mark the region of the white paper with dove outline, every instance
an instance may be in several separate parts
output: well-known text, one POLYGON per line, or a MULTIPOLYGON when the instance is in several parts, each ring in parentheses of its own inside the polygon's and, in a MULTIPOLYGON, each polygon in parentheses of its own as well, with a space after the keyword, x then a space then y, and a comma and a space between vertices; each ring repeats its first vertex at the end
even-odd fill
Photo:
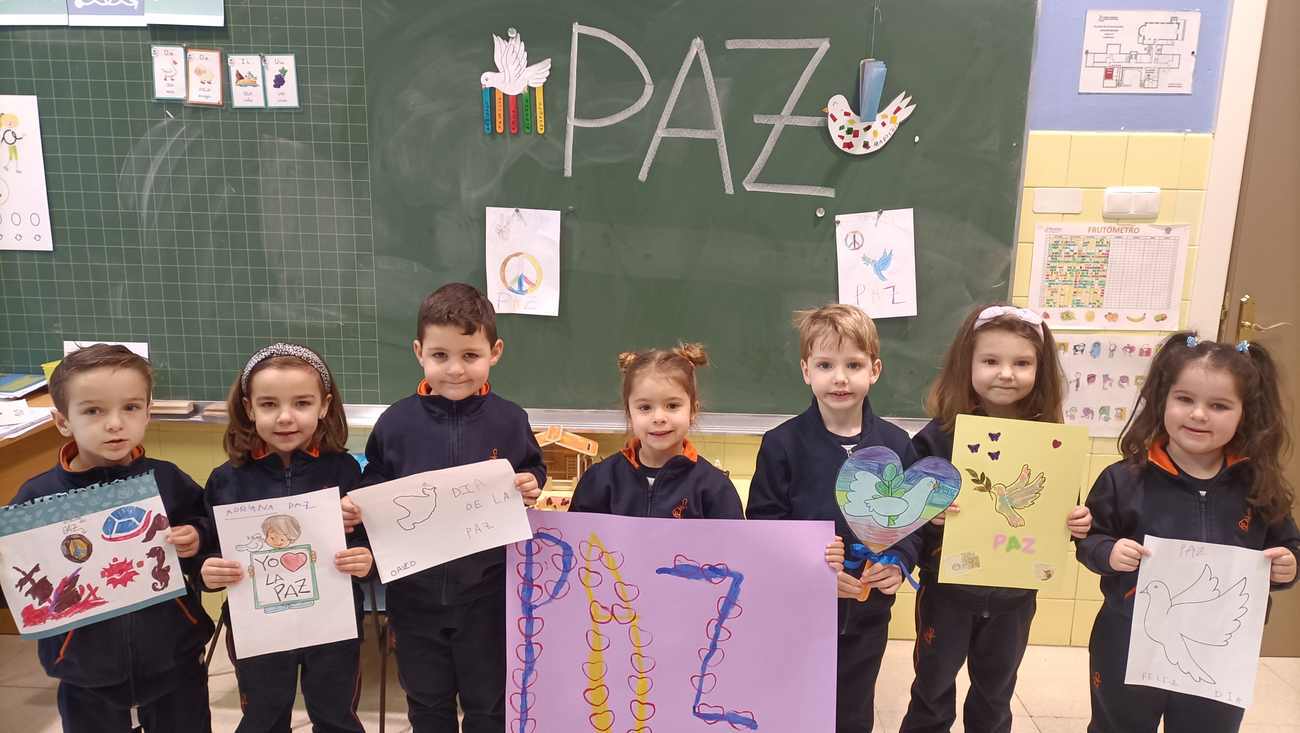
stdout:
POLYGON ((1243 708, 1252 703, 1269 590, 1270 561, 1262 552, 1236 547, 1191 541, 1166 539, 1147 535, 1142 544, 1152 553, 1143 559, 1138 573, 1125 682, 1198 696, 1243 708))
POLYGON ((348 495, 360 508, 380 579, 386 583, 470 554, 530 538, 532 533, 520 493, 514 487, 515 473, 508 460, 496 459, 446 469, 421 473, 385 483, 353 490, 348 495))

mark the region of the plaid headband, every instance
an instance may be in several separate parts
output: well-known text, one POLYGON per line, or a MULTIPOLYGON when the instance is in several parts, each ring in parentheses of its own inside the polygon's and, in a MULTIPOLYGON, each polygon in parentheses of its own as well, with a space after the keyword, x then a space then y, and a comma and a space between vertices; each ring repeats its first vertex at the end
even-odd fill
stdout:
POLYGON ((268 359, 276 357, 292 357, 297 358, 305 362, 319 373, 326 393, 331 391, 331 380, 328 369, 322 360, 311 350, 299 345, 277 342, 258 351, 249 359, 241 375, 241 387, 246 395, 249 390, 249 380, 252 372, 258 364, 268 359))

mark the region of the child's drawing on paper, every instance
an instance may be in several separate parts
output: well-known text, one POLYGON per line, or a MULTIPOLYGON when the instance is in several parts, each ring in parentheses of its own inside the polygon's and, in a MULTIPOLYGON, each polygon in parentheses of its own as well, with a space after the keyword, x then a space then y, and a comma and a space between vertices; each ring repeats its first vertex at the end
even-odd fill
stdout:
POLYGON ((20 123, 20 119, 17 115, 10 112, 0 112, 0 144, 4 145, 6 149, 5 163, 2 169, 8 171, 12 165, 16 173, 23 173, 19 164, 19 151, 17 143, 25 137, 18 134, 16 129, 20 123))
POLYGON ((393 497, 393 503, 403 511, 404 515, 397 519, 398 526, 405 531, 413 531, 415 527, 431 518, 437 507, 437 487, 425 481, 414 495, 404 495, 393 497))
POLYGON ((1195 651, 1200 647, 1209 646, 1220 647, 1227 646, 1235 633, 1242 625, 1241 619, 1249 609, 1250 596, 1245 592, 1246 577, 1240 578, 1225 590, 1219 590, 1220 581, 1212 572, 1209 565, 1205 565, 1196 581, 1175 593, 1164 581, 1151 580, 1138 592, 1150 598, 1142 622, 1145 634, 1161 648, 1167 661, 1193 681, 1215 684, 1215 680, 1197 660, 1195 651))
POLYGON ((1018 511, 1031 506, 1038 500, 1046 486, 1045 474, 1041 472, 1031 480, 1032 472, 1028 464, 1024 464, 1017 478, 1009 484, 995 483, 983 472, 967 469, 975 491, 989 494, 993 501, 995 511, 1004 518, 1010 527, 1021 527, 1025 525, 1025 519, 1018 511))
POLYGON ((254 606, 269 614, 291 609, 311 607, 319 598, 316 581, 316 554, 310 544, 295 544, 303 533, 298 520, 288 514, 275 514, 265 518, 262 523, 262 535, 263 549, 249 551, 248 577, 253 580, 254 606))

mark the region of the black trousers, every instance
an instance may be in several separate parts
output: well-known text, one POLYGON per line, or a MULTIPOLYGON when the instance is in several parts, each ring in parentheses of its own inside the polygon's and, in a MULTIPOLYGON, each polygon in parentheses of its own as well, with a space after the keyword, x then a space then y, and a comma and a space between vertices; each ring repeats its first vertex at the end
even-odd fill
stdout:
POLYGON ((136 706, 140 725, 146 733, 173 733, 177 731, 211 733, 211 725, 206 668, 200 663, 200 650, 179 660, 177 666, 163 674, 136 679, 109 687, 88 688, 61 682, 58 687, 57 700, 64 733, 128 733, 132 732, 131 708, 136 706))
POLYGON ((1239 730, 1244 714, 1243 709, 1208 699, 1149 687, 1125 684, 1131 621, 1130 617, 1103 607, 1094 623, 1089 644, 1090 659, 1089 680, 1092 716, 1088 728, 1089 733, 1154 733, 1163 715, 1165 733, 1234 733, 1239 730))
POLYGON ((840 603, 839 619, 840 629, 837 646, 836 733, 871 733, 874 725, 874 696, 877 678, 888 640, 889 611, 867 611, 854 600, 842 601, 840 603))
POLYGON ((464 604, 424 608, 418 612, 390 610, 390 628, 394 636, 399 678, 407 697, 409 719, 415 733, 500 733, 505 730, 504 702, 506 669, 505 654, 505 600, 503 592, 495 592, 464 604), (464 714, 463 725, 457 726, 457 697, 464 714))
POLYGON ((364 729, 356 714, 360 692, 360 639, 354 639, 319 645, 298 650, 261 655, 242 660, 235 660, 232 634, 227 634, 227 649, 235 668, 243 716, 235 733, 289 733, 300 673, 303 697, 314 733, 363 733, 364 729))
POLYGON ((956 677, 963 663, 968 663, 970 686, 963 708, 964 729, 969 733, 1008 733, 1012 725, 1011 702, 1015 688, 1018 668, 1028 645, 1030 626, 1036 610, 1036 599, 1033 595, 1007 609, 973 608, 961 590, 942 583, 922 584, 916 603, 917 637, 914 652, 914 678, 909 706, 900 729, 903 733, 947 733, 956 720, 956 677))

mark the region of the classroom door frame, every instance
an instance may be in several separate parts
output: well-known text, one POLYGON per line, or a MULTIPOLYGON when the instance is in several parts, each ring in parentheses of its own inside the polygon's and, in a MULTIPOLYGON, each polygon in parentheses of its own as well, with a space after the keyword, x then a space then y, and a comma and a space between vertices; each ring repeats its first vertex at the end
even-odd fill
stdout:
MULTIPOLYGON (((1265 345, 1278 362, 1285 398, 1293 410, 1300 405, 1300 290, 1294 286, 1300 279, 1300 214, 1294 203, 1300 195, 1300 144, 1295 137, 1300 125, 1300 99, 1295 94, 1295 69, 1300 67, 1300 52, 1289 34, 1300 25, 1300 2, 1274 2, 1269 5, 1263 38, 1238 210, 1225 295, 1224 318, 1219 331, 1219 339, 1234 342, 1243 338, 1265 345), (1242 321, 1267 326, 1290 322, 1264 331, 1242 326, 1242 321), (1241 297, 1250 295, 1254 308, 1242 306, 1241 297)), ((1300 657, 1300 589, 1274 594, 1261 652, 1263 656, 1300 657)), ((1292 486, 1300 489, 1300 451, 1293 451, 1284 469, 1292 486)), ((1300 441, 1300 415, 1292 411, 1289 415, 1293 437, 1300 441)))

